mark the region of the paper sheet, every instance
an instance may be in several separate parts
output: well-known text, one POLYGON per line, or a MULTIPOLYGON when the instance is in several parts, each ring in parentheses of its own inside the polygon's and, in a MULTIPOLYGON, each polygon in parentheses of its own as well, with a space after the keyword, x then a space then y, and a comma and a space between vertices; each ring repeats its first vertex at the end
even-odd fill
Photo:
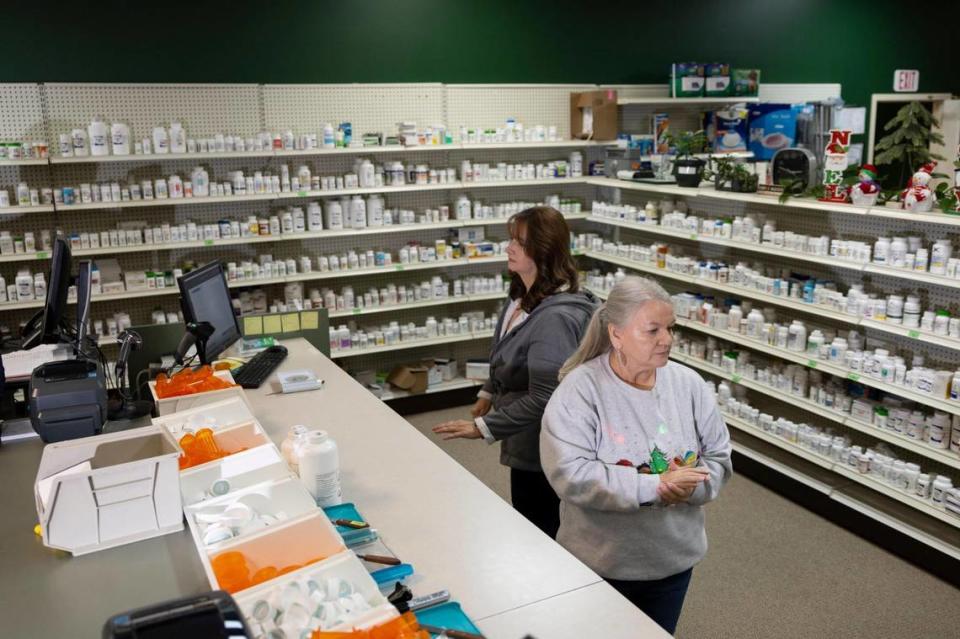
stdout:
POLYGON ((254 317, 245 317, 243 331, 244 336, 254 336, 263 334, 263 318, 258 316, 254 317))
POLYGON ((283 332, 281 318, 279 315, 263 316, 263 332, 267 334, 277 334, 283 332))
POLYGON ((318 329, 319 327, 319 313, 315 311, 303 311, 300 315, 301 326, 303 330, 318 329))
POLYGON ((297 332, 300 330, 300 319, 297 313, 282 314, 282 329, 284 333, 297 332))

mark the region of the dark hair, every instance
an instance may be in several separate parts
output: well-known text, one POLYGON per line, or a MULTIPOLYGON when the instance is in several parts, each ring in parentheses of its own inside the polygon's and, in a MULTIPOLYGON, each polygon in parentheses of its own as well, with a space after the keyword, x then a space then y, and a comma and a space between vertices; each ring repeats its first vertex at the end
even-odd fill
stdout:
POLYGON ((511 299, 520 299, 520 306, 527 313, 531 312, 548 296, 563 290, 574 293, 579 290, 578 271, 570 251, 570 230, 562 214, 552 207, 540 206, 526 209, 512 216, 508 222, 508 231, 511 238, 519 240, 520 225, 526 229, 526 237, 522 245, 525 254, 533 260, 537 269, 537 277, 529 291, 518 274, 513 273, 509 293, 511 299))

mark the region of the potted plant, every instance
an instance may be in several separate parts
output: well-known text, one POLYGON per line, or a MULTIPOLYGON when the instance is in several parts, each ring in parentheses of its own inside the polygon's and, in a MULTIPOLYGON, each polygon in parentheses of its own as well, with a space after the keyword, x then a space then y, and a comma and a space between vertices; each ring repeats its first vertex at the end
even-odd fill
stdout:
MULTIPOLYGON (((887 169, 884 182, 886 188, 903 188, 907 183, 907 178, 921 167, 935 160, 943 160, 944 158, 930 151, 931 144, 943 144, 943 136, 937 131, 939 123, 920 101, 911 101, 901 108, 893 119, 886 123, 884 130, 890 132, 875 144, 874 164, 887 169)), ((935 173, 933 177, 945 177, 935 173)))
POLYGON ((732 157, 721 157, 712 157, 704 173, 704 179, 713 180, 716 190, 746 193, 754 193, 758 191, 759 177, 749 171, 746 165, 732 157))
POLYGON ((668 142, 676 150, 676 158, 674 168, 674 173, 678 186, 695 188, 700 184, 704 173, 705 161, 694 156, 697 154, 706 152, 709 144, 706 135, 703 130, 692 132, 684 132, 678 136, 668 135, 668 142))

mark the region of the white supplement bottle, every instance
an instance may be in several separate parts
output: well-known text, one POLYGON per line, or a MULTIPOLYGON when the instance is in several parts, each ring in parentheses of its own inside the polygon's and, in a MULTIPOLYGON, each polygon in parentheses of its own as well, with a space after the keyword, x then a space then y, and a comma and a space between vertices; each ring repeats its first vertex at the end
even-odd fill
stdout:
POLYGON ((328 507, 342 503, 340 479, 339 458, 337 445, 327 432, 320 430, 314 430, 307 434, 304 441, 295 448, 299 463, 300 478, 314 498, 319 507, 328 507))
POLYGON ((305 440, 306 436, 309 431, 306 426, 297 424, 291 427, 281 445, 281 452, 283 457, 292 469, 299 474, 299 459, 297 456, 296 447, 305 440))

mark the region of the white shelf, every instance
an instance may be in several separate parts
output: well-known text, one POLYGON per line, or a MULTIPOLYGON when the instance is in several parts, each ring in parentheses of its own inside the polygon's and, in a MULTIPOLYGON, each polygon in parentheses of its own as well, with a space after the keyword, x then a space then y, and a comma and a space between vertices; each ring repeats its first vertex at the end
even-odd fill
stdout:
POLYGON ((869 273, 913 281, 918 281, 937 286, 960 289, 960 278, 951 278, 941 275, 931 274, 927 272, 916 271, 873 264, 865 264, 863 270, 864 272, 869 273))
POLYGON ((334 360, 401 350, 411 349, 435 345, 469 341, 492 338, 494 331, 487 331, 471 332, 463 334, 450 335, 432 338, 403 341, 393 345, 373 346, 366 348, 353 348, 345 350, 331 349, 330 358, 334 360))
POLYGON ((730 374, 707 362, 683 354, 671 354, 671 359, 718 377, 731 381, 781 402, 787 403, 831 421, 858 431, 951 467, 960 469, 960 456, 948 450, 934 448, 914 439, 856 420, 848 414, 826 408, 808 399, 798 397, 767 385, 751 380, 742 378, 740 374, 730 374))
POLYGON ((753 289, 725 284, 702 278, 680 274, 646 264, 600 252, 589 251, 584 254, 593 259, 641 272, 736 296, 760 301, 854 326, 859 326, 893 335, 909 337, 924 342, 953 349, 960 350, 960 340, 916 329, 911 329, 889 322, 865 319, 830 309, 822 305, 804 303, 788 297, 770 295, 753 289))
MULTIPOLYGON (((78 164, 97 163, 197 161, 242 158, 280 158, 316 156, 314 157, 394 153, 398 154, 426 152, 473 151, 511 149, 540 149, 563 148, 600 147, 613 143, 579 140, 558 140, 538 142, 457 144, 402 146, 375 146, 371 147, 357 146, 293 150, 272 150, 258 151, 190 153, 144 154, 72 157, 51 157, 48 164, 78 164)), ((46 165, 49 161, 45 160, 0 161, 0 167, 9 164, 24 163, 46 165)))
POLYGON ((903 387, 881 381, 868 376, 859 374, 831 363, 808 357, 805 353, 799 353, 775 347, 729 331, 716 329, 694 321, 677 318, 677 324, 686 328, 717 337, 731 343, 738 344, 749 349, 766 353, 785 360, 800 364, 808 368, 815 369, 834 376, 850 380, 915 402, 953 414, 960 415, 960 403, 925 395, 903 387))
POLYGON ((415 394, 399 389, 386 390, 378 397, 383 401, 389 401, 402 398, 410 397, 414 397, 453 390, 482 386, 482 381, 463 378, 455 378, 455 379, 430 386, 422 393, 415 394))
POLYGON ((828 458, 817 454, 769 433, 735 417, 723 415, 727 424, 824 468, 863 485, 886 496, 955 527, 960 528, 960 516, 954 516, 929 501, 892 487, 874 478, 828 458))
POLYGON ((33 158, 29 159, 10 160, 6 159, 0 160, 0 168, 16 166, 44 166, 48 164, 48 159, 40 159, 33 158))
POLYGON ((699 189, 691 187, 681 187, 674 184, 659 184, 621 180, 613 178, 603 177, 591 177, 586 179, 588 184, 601 187, 616 188, 662 194, 677 195, 687 197, 696 197, 699 189))
POLYGON ((354 308, 349 310, 328 312, 330 318, 350 317, 375 314, 394 311, 402 311, 412 309, 465 303, 478 302, 489 300, 501 300, 506 298, 506 293, 495 293, 491 294, 454 296, 402 304, 383 305, 374 307, 354 308))
MULTIPOLYGON (((688 232, 664 227, 658 224, 639 224, 592 215, 590 221, 611 226, 616 226, 646 233, 707 244, 780 257, 787 257, 795 260, 824 265, 829 267, 840 268, 857 271, 862 271, 866 265, 862 263, 839 259, 834 257, 817 255, 775 247, 771 244, 757 244, 701 235, 695 232, 688 232)), ((960 280, 956 280, 956 286, 960 287, 960 280)))
MULTIPOLYGON (((173 198, 111 202, 80 203, 71 205, 58 205, 56 210, 63 211, 92 210, 155 207, 285 200, 289 199, 346 197, 357 195, 363 195, 480 189, 572 184, 585 184, 588 178, 549 178, 521 180, 478 182, 463 182, 457 181, 449 183, 321 190, 306 190, 264 194, 173 198)), ((38 212, 48 207, 12 207, 0 209, 0 213, 10 213, 31 211, 38 212)))
POLYGON ((88 164, 111 163, 155 162, 196 161, 241 158, 256 158, 273 157, 276 153, 270 149, 269 151, 217 152, 208 152, 152 154, 111 155, 101 156, 64 157, 58 156, 50 157, 49 164, 88 164))
POLYGON ((645 105, 654 106, 662 105, 667 106, 674 104, 679 105, 714 105, 748 103, 759 103, 759 97, 755 96, 738 96, 731 97, 725 96, 723 97, 649 97, 627 98, 619 98, 616 103, 620 106, 645 105))
POLYGON ((39 213, 52 212, 55 210, 53 205, 39 205, 35 206, 18 206, 0 207, 0 215, 11 215, 29 213, 39 213))

